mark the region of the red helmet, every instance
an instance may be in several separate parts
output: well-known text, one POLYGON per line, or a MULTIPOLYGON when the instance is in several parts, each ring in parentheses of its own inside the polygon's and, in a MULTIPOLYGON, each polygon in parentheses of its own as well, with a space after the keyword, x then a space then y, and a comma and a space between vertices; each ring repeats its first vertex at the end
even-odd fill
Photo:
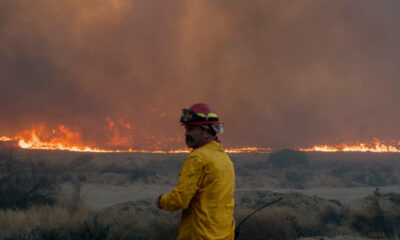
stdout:
POLYGON ((185 125, 192 125, 211 124, 220 124, 217 114, 213 112, 209 106, 203 103, 197 103, 192 106, 188 109, 183 109, 183 113, 180 122, 185 125))

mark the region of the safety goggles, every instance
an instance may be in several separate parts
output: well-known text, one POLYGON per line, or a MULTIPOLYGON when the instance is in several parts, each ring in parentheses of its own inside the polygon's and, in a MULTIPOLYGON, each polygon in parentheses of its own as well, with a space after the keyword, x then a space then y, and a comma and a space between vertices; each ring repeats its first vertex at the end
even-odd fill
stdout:
POLYGON ((203 121, 206 119, 198 115, 193 111, 188 109, 183 109, 182 112, 181 123, 187 123, 192 122, 203 121))
POLYGON ((207 123, 208 122, 218 122, 218 118, 216 114, 212 113, 208 114, 208 116, 205 116, 207 115, 201 113, 197 113, 191 110, 187 109, 183 109, 182 112, 182 116, 180 122, 184 124, 186 123, 201 122, 207 123))

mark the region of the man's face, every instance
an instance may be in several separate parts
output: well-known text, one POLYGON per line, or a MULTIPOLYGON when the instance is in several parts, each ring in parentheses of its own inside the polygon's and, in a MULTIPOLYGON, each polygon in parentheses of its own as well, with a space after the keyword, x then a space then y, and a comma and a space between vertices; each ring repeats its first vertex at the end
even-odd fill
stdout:
POLYGON ((189 125, 185 126, 186 131, 185 132, 185 137, 186 143, 189 148, 193 148, 195 147, 203 140, 207 137, 207 131, 200 126, 198 125, 189 125))

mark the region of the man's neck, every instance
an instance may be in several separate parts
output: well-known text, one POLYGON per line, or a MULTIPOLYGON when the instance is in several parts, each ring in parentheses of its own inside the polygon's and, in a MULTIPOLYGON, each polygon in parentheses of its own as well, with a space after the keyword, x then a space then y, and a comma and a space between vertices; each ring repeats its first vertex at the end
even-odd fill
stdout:
POLYGON ((215 137, 208 135, 210 136, 208 136, 202 140, 194 147, 193 146, 193 150, 197 149, 207 144, 212 141, 220 142, 220 141, 216 135, 215 137))

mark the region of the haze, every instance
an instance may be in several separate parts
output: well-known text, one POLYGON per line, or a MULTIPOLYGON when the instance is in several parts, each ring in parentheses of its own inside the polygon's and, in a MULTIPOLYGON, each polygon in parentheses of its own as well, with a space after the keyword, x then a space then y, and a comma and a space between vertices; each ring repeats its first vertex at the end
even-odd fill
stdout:
POLYGON ((400 1, 345 0, 269 1, 171 1, 93 0, 86 1, 20 0, 5 0, 0 2, 0 135, 12 136, 33 126, 43 125, 51 129, 63 125, 74 131, 82 133, 76 138, 102 146, 118 144, 142 148, 153 146, 160 148, 183 148, 183 130, 179 123, 181 110, 197 102, 206 102, 218 113, 225 126, 222 142, 226 147, 249 146, 292 147, 345 142, 368 141, 376 137, 387 141, 398 140, 400 116, 398 105, 400 101, 400 1))

